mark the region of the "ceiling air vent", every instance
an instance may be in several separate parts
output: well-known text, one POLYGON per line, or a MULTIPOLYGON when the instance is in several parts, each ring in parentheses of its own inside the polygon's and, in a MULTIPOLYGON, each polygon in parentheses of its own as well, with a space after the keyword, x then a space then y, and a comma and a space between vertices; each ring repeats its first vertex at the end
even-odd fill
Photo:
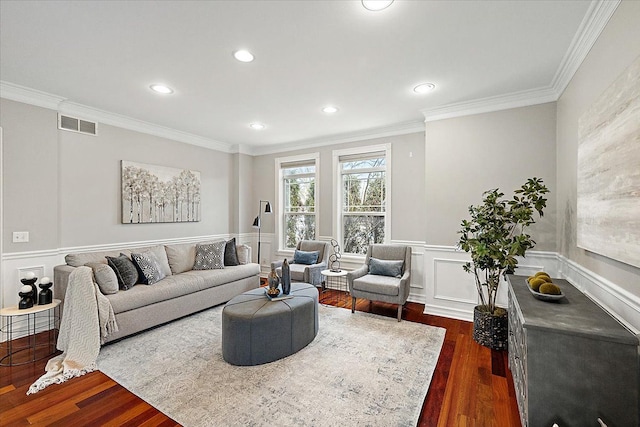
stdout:
POLYGON ((97 133, 97 123, 83 120, 78 118, 68 116, 60 114, 58 114, 58 129, 81 133, 95 136, 97 133))

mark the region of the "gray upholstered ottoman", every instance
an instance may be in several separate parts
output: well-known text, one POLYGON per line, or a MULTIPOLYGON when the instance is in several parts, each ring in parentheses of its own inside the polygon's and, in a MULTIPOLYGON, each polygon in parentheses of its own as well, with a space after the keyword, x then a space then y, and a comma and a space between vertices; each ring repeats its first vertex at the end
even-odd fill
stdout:
POLYGON ((313 341, 318 331, 318 290, 308 283, 292 283, 290 294, 292 298, 279 301, 270 301, 265 294, 265 288, 254 289, 235 297, 226 304, 222 313, 222 350, 224 360, 234 365, 258 365, 274 361, 290 355, 300 350, 313 341))

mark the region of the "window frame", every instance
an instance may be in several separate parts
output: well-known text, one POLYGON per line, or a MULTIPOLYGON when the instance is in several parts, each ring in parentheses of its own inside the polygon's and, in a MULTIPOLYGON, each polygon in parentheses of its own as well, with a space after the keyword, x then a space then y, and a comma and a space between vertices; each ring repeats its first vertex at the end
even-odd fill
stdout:
POLYGON ((315 218, 315 239, 318 240, 319 222, 320 190, 320 176, 319 172, 320 168, 320 157, 318 152, 277 158, 275 160, 275 171, 276 169, 275 179, 277 207, 277 218, 275 222, 275 235, 276 235, 278 251, 292 251, 296 248, 289 248, 285 247, 286 240, 284 234, 286 228, 284 223, 285 219, 285 204, 284 177, 283 170, 288 164, 308 162, 313 163, 315 167, 314 180, 314 210, 313 214, 315 218))
MULTIPOLYGON (((333 162, 333 187, 334 191, 333 206, 333 216, 334 232, 337 240, 343 250, 343 254, 349 257, 364 258, 365 254, 352 253, 344 252, 344 238, 343 233, 344 219, 342 206, 344 190, 343 192, 342 170, 340 158, 363 155, 362 156, 379 152, 384 152, 385 162, 384 172, 385 172, 385 196, 384 217, 385 219, 384 230, 385 235, 383 243, 388 244, 391 240, 391 204, 392 194, 391 179, 392 173, 391 168, 392 164, 391 149, 391 143, 373 145, 337 150, 333 150, 332 154, 333 162)), ((377 214, 380 212, 372 212, 377 214)))

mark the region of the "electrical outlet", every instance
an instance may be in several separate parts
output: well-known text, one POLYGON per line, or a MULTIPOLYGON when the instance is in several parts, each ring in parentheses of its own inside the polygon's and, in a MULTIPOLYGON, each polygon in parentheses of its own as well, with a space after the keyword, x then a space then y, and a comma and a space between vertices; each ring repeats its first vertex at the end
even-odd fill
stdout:
POLYGON ((25 231, 21 232, 13 232, 13 243, 24 243, 29 242, 29 232, 25 231))

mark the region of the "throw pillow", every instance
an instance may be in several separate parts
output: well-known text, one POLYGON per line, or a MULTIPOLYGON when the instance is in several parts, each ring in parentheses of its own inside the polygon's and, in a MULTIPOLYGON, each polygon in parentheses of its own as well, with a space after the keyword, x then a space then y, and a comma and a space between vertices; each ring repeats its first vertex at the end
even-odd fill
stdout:
POLYGON ((137 269, 133 262, 125 255, 121 253, 119 257, 113 257, 107 256, 106 258, 109 265, 114 271, 118 279, 120 289, 127 290, 133 287, 137 283, 139 278, 137 269))
POLYGON ((146 284, 151 285, 166 277, 155 254, 150 251, 139 253, 132 253, 131 256, 134 262, 145 279, 146 284))
POLYGON ((183 272, 192 270, 195 262, 196 246, 194 243, 187 243, 185 244, 177 244, 165 246, 168 261, 172 274, 178 274, 183 272))
POLYGON ((371 257, 369 260, 369 274, 387 276, 399 278, 402 277, 402 270, 404 261, 400 260, 384 260, 378 259, 371 257))
POLYGON ((237 250, 235 237, 226 242, 225 246, 224 255, 224 266, 237 266, 240 264, 238 258, 237 250))
POLYGON ((319 251, 307 251, 295 250, 293 262, 297 264, 302 264, 311 265, 317 263, 319 255, 319 251))
POLYGON ((85 264, 85 266, 92 268, 95 280, 102 294, 106 295, 118 293, 119 287, 118 279, 114 270, 107 264, 95 262, 90 262, 85 264))
POLYGON ((224 250, 226 245, 226 241, 221 241, 205 244, 196 244, 196 257, 193 269, 196 270, 219 269, 224 268, 224 250))

